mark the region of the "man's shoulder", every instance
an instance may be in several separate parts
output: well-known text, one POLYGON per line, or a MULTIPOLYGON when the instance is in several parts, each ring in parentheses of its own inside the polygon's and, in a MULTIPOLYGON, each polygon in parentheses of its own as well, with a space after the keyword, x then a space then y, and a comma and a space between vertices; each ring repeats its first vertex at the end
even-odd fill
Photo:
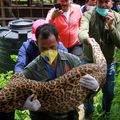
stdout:
POLYGON ((90 18, 93 17, 91 16, 96 14, 95 10, 89 10, 85 12, 84 11, 83 16, 90 18))
POLYGON ((40 63, 41 60, 39 56, 37 57, 24 68, 27 69, 31 69, 36 68, 38 63, 40 63))
POLYGON ((33 44, 33 43, 32 39, 28 39, 27 41, 23 42, 22 46, 24 46, 26 48, 32 44, 33 44))
POLYGON ((72 7, 79 7, 80 9, 80 5, 78 4, 71 4, 72 7))
POLYGON ((83 21, 87 21, 89 24, 90 21, 94 21, 96 17, 96 10, 94 9, 95 10, 91 10, 85 11, 83 14, 83 18, 82 16, 83 21))
POLYGON ((76 11, 76 9, 78 13, 79 11, 82 12, 81 9, 80 5, 76 4, 71 4, 71 8, 76 11))
POLYGON ((38 51, 38 48, 35 43, 32 39, 28 39, 30 40, 25 41, 21 47, 21 49, 25 49, 27 54, 31 54, 30 55, 38 51))
POLYGON ((79 66, 81 62, 79 57, 77 57, 77 56, 70 53, 64 52, 59 52, 60 56, 62 56, 62 61, 64 57, 64 61, 65 60, 69 63, 72 68, 79 66))
POLYGON ((22 43, 24 44, 28 44, 32 42, 32 39, 28 39, 24 42, 22 43))
POLYGON ((71 60, 75 61, 74 60, 80 61, 80 58, 75 55, 74 55, 70 53, 59 50, 59 54, 61 58, 69 61, 71 60))

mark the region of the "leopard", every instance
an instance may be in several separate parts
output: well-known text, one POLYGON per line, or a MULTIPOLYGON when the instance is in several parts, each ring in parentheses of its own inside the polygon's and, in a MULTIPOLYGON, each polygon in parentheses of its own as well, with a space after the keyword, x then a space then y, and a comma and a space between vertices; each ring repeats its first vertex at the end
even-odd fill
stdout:
POLYGON ((93 63, 84 64, 74 68, 65 74, 53 80, 46 82, 42 82, 29 79, 28 80, 22 72, 13 74, 8 84, 0 90, 0 112, 11 112, 17 109, 22 110, 24 104, 26 99, 32 94, 35 94, 38 100, 40 101, 41 105, 40 109, 37 111, 48 112, 54 112, 59 113, 64 112, 68 112, 77 108, 87 100, 90 96, 94 94, 94 92, 80 85, 80 81, 84 75, 88 74, 94 77, 98 82, 100 86, 99 88, 100 90, 103 86, 106 80, 107 67, 106 60, 104 56, 98 43, 96 41, 95 44, 91 46, 94 60, 93 63))

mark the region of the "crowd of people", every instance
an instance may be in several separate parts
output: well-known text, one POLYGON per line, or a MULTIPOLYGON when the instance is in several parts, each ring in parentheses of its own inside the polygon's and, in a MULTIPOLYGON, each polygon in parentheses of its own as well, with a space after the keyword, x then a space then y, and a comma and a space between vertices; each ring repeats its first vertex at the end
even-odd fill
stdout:
MULTIPOLYGON (((95 40, 99 44, 107 62, 107 68, 106 83, 102 89, 103 95, 102 103, 102 107, 104 114, 103 118, 109 114, 110 110, 113 98, 114 98, 115 71, 114 52, 116 48, 120 48, 120 13, 119 15, 120 7, 119 0, 87 0, 83 6, 73 3, 69 0, 57 0, 57 3, 60 3, 60 6, 57 8, 52 8, 48 13, 45 20, 41 19, 34 22, 32 26, 32 38, 23 43, 23 44, 19 50, 17 61, 15 67, 14 72, 23 72, 26 77, 30 79, 33 79, 37 81, 42 81, 46 82, 50 80, 53 80, 58 77, 66 73, 73 68, 82 64, 93 63, 91 47, 88 42, 95 40)), ((79 120, 80 113, 76 110, 70 111, 66 113, 58 113, 38 112, 34 104, 34 100, 31 100, 33 96, 28 97, 22 109, 30 109, 30 116, 32 120, 79 120)), ((99 86, 95 78, 87 74, 86 74, 81 81, 83 81, 80 84, 90 90, 95 91, 99 86), (91 80, 88 82, 87 80, 91 80)), ((84 104, 85 120, 92 120, 92 115, 94 111, 94 107, 93 96, 91 96, 84 104)), ((2 120, 14 120, 14 112, 10 113, 0 113, 0 117, 2 117, 2 120)), ((37 108, 40 109, 40 103, 41 102, 37 101, 37 108)))

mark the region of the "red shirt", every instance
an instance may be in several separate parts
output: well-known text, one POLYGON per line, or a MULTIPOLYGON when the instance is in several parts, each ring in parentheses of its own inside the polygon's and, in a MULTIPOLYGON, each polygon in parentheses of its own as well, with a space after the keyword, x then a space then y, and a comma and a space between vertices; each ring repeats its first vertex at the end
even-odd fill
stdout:
POLYGON ((55 25, 59 33, 60 39, 60 40, 64 45, 67 48, 69 48, 75 45, 79 42, 78 35, 79 31, 80 23, 82 17, 82 13, 79 5, 73 4, 72 3, 70 7, 70 11, 69 20, 67 20, 67 19, 63 14, 59 16, 53 20, 51 17, 52 14, 55 8, 53 8, 49 11, 47 16, 46 19, 46 20, 55 25))

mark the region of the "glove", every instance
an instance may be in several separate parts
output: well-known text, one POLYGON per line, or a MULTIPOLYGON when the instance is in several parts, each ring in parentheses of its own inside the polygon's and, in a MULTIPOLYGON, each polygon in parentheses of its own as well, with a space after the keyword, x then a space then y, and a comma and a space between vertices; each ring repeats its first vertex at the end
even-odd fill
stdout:
POLYGON ((99 84, 95 78, 88 74, 84 76, 80 79, 80 85, 88 89, 93 91, 97 91, 99 88, 99 84))
POLYGON ((40 109, 41 105, 37 98, 36 99, 34 94, 33 94, 27 98, 23 107, 24 110, 27 109, 31 111, 38 111, 40 109))

